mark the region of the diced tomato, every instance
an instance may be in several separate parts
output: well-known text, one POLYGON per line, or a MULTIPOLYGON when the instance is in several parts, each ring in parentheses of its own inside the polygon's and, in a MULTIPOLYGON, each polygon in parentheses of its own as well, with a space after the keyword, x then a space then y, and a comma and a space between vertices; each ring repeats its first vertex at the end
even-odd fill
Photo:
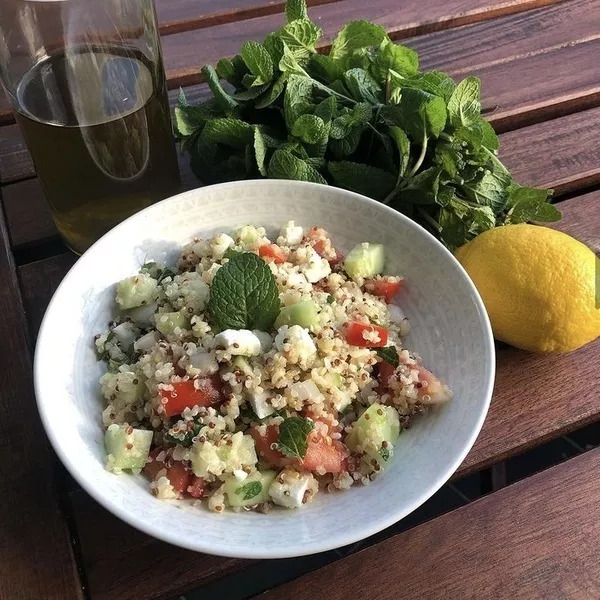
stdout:
POLYGON ((160 392, 162 399, 166 399, 166 403, 163 404, 166 416, 170 417, 181 414, 185 408, 191 408, 196 405, 204 407, 208 407, 217 404, 223 400, 223 384, 218 374, 197 380, 189 380, 172 383, 173 391, 162 390, 160 392))
POLYGON ((421 365, 420 364, 417 368, 419 372, 419 382, 427 384, 418 389, 418 396, 420 397, 427 396, 429 399, 427 403, 432 404, 439 404, 447 402, 452 399, 452 393, 448 387, 435 375, 430 371, 421 365))
POLYGON ((146 464, 144 471, 149 478, 153 480, 161 470, 166 469, 166 476, 169 480, 173 488, 177 493, 182 494, 185 492, 190 484, 193 475, 191 471, 187 469, 184 463, 180 461, 169 461, 170 466, 167 466, 164 461, 160 461, 155 458, 165 449, 157 448, 150 453, 152 461, 146 464))
POLYGON ((272 261, 277 264, 285 263, 287 256, 283 249, 279 246, 275 244, 271 243, 269 244, 265 244, 259 247, 259 256, 268 261, 272 261))
POLYGON ((330 444, 325 436, 313 433, 309 435, 307 451, 305 456, 300 463, 300 468, 312 471, 323 470, 327 473, 338 473, 347 469, 347 461, 348 453, 344 445, 337 440, 331 440, 330 444))
POLYGON ((348 343, 355 346, 373 348, 386 346, 388 341, 388 330, 379 326, 361 322, 354 321, 347 324, 344 329, 344 337, 348 343), (374 331, 378 333, 379 341, 369 341, 362 335, 366 332, 372 332, 374 331))
POLYGON ((188 494, 192 497, 197 498, 201 498, 204 492, 206 486, 205 481, 202 477, 193 476, 186 490, 188 494))
POLYGON ((403 281, 401 278, 398 282, 396 278, 382 277, 383 278, 365 280, 365 288, 368 292, 381 297, 389 304, 398 292, 403 287, 403 281))
POLYGON ((334 266, 342 262, 344 257, 336 248, 332 247, 332 250, 335 255, 332 259, 325 250, 326 244, 325 240, 320 239, 313 246, 315 251, 322 257, 327 259, 331 266, 334 266))
POLYGON ((278 425, 269 425, 266 429, 265 435, 261 435, 258 429, 254 428, 250 428, 250 433, 254 439, 257 453, 260 459, 262 459, 271 464, 279 467, 284 466, 290 462, 280 451, 271 448, 272 444, 277 443, 278 439, 278 425))
POLYGON ((386 361, 382 361, 378 363, 376 368, 377 372, 377 378, 381 386, 385 388, 389 387, 390 381, 394 375, 397 368, 386 361))

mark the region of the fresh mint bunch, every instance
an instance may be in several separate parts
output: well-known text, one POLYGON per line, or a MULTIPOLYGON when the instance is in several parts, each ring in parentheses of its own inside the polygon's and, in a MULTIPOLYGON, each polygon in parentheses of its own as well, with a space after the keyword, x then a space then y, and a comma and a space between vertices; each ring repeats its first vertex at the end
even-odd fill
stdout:
POLYGON ((551 191, 518 185, 498 158, 498 138, 490 124, 481 115, 480 80, 470 76, 457 84, 447 75, 438 71, 420 72, 417 52, 392 42, 383 28, 367 21, 351 21, 340 30, 328 54, 319 54, 315 48, 323 32, 308 18, 305 0, 286 1, 286 25, 266 37, 262 44, 252 41, 246 42, 237 57, 219 60, 216 68, 205 66, 203 72, 214 98, 200 105, 189 105, 182 91, 175 112, 175 123, 184 151, 190 154, 191 169, 206 183, 261 177, 290 179, 327 183, 362 193, 391 206, 425 225, 452 250, 493 226, 530 221, 557 221, 562 216, 556 207, 548 203, 551 191))

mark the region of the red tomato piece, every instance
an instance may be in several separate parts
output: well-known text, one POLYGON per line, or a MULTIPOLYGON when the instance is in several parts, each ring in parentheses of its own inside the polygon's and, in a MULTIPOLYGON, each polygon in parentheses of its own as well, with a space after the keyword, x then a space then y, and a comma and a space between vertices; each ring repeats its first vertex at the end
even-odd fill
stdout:
POLYGON ((166 403, 163 404, 166 416, 170 417, 179 415, 187 408, 191 408, 196 405, 206 407, 214 405, 220 402, 224 399, 223 394, 223 384, 217 373, 209 377, 196 380, 189 380, 172 383, 173 390, 162 390, 160 392, 162 399, 166 399, 166 403))
POLYGON ((348 453, 344 445, 337 440, 332 440, 329 444, 327 439, 321 435, 312 433, 309 437, 307 450, 304 458, 300 464, 300 468, 312 471, 324 471, 327 473, 338 473, 347 469, 347 461, 348 453))
POLYGON ((254 439, 257 453, 260 459, 262 459, 271 464, 279 467, 284 466, 290 462, 280 451, 271 448, 272 444, 277 443, 278 439, 278 425, 269 425, 266 429, 265 435, 261 435, 258 429, 254 428, 250 428, 250 433, 254 439))
POLYGON ((277 264, 283 264, 286 260, 287 256, 283 249, 279 246, 275 244, 271 243, 272 244, 265 244, 259 247, 259 256, 268 261, 272 261, 277 264))
POLYGON ((388 341, 388 330, 379 326, 361 322, 354 321, 347 324, 344 329, 344 337, 349 344, 360 347, 374 348, 386 346, 388 341), (378 336, 378 341, 372 341, 365 339, 363 334, 366 332, 377 332, 378 336))
POLYGON ((166 475, 174 490, 180 495, 184 493, 190 484, 192 477, 192 472, 188 470, 185 464, 180 461, 168 461, 169 467, 164 461, 155 459, 165 449, 157 448, 150 452, 150 456, 153 460, 147 464, 144 469, 145 474, 153 481, 161 470, 166 469, 166 475))
POLYGON ((337 249, 332 246, 331 245, 331 249, 335 255, 332 259, 330 253, 326 252, 326 243, 324 239, 320 239, 313 246, 315 251, 322 257, 327 259, 331 266, 334 266, 342 262, 344 257, 337 249))
POLYGON ((377 279, 370 279, 365 281, 365 288, 367 292, 382 297, 388 305, 403 286, 403 280, 396 281, 396 278, 384 277, 377 279))
POLYGON ((193 476, 186 490, 189 495, 194 498, 200 498, 203 496, 204 490, 206 486, 205 481, 202 477, 193 476))

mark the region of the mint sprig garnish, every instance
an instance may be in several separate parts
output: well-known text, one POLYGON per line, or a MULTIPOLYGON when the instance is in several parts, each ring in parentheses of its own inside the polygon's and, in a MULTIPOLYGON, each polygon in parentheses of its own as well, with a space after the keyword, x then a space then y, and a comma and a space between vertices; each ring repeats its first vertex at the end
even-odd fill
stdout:
POLYGON ((379 357, 386 362, 395 367, 399 366, 399 358, 397 350, 394 346, 389 346, 385 347, 379 348, 375 351, 379 357))
POLYGON ((254 253, 237 253, 230 257, 227 263, 218 270, 213 280, 207 309, 211 323, 220 330, 229 329, 245 329, 267 331, 272 327, 280 311, 280 303, 277 285, 274 277, 266 263, 254 253))
POLYGON ((305 457, 308 445, 308 435, 313 429, 313 423, 307 419, 302 417, 291 417, 284 420, 279 426, 278 447, 279 451, 287 456, 301 459, 305 457))
POLYGON ((184 151, 190 154, 191 169, 206 183, 260 177, 281 178, 331 184, 367 195, 388 204, 422 224, 452 249, 499 225, 532 221, 558 221, 561 212, 547 201, 552 191, 519 186, 498 158, 499 140, 491 125, 482 117, 480 79, 470 76, 458 83, 441 71, 420 72, 418 55, 413 49, 393 43, 383 27, 366 21, 349 21, 336 36, 327 55, 317 53, 316 47, 323 32, 309 19, 305 0, 287 0, 285 10, 288 23, 259 42, 245 42, 239 55, 219 61, 216 70, 209 65, 202 70, 214 97, 199 105, 190 105, 182 92, 175 113, 175 123, 184 151))

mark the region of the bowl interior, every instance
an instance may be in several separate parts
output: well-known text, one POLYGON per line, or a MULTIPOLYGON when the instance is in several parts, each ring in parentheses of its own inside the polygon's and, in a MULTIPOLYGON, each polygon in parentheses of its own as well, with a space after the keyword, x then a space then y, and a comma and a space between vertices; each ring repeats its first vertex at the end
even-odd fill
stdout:
POLYGON ((58 289, 48 309, 38 339, 35 363, 35 382, 39 411, 52 444, 72 475, 100 503, 133 526, 173 544, 214 554, 260 558, 292 556, 317 552, 357 541, 392 524, 419 506, 443 484, 462 461, 479 432, 489 404, 494 374, 494 353, 490 326, 479 296, 459 264, 431 235, 398 213, 364 197, 334 188, 298 182, 276 181, 255 181, 226 184, 194 190, 152 206, 126 221, 104 236, 77 262, 58 289), (415 420, 413 427, 401 435, 392 467, 370 486, 356 485, 346 493, 320 494, 314 502, 298 511, 274 511, 267 515, 252 513, 215 514, 179 501, 158 501, 150 494, 144 477, 116 476, 104 470, 103 432, 100 419, 101 403, 97 381, 104 369, 93 353, 93 335, 104 330, 114 313, 114 282, 135 273, 146 260, 174 262, 182 245, 194 236, 207 236, 248 223, 263 225, 272 234, 289 218, 304 226, 318 225, 328 230, 342 252, 364 240, 384 243, 388 255, 386 272, 404 275, 407 282, 399 303, 412 323, 406 346, 422 355, 426 365, 448 383, 456 395, 453 401, 415 420))

